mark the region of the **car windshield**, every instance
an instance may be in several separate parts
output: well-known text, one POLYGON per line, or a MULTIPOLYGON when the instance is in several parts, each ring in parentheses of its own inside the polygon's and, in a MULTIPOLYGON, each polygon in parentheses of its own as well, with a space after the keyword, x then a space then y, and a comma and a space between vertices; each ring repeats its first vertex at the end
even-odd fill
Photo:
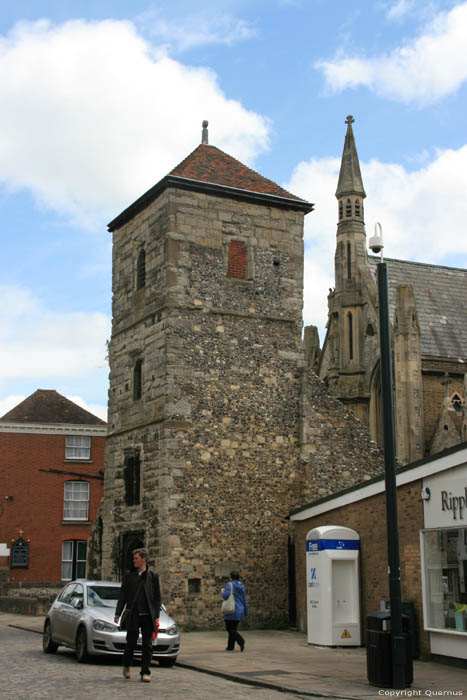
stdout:
POLYGON ((88 605, 92 607, 102 607, 115 608, 119 597, 120 588, 114 586, 94 585, 92 586, 88 586, 87 591, 87 595, 88 605))

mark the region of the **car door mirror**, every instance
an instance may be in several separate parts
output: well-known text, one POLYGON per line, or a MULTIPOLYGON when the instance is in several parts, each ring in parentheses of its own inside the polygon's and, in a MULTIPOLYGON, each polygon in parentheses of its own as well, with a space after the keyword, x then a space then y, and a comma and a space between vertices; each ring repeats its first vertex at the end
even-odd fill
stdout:
POLYGON ((71 602, 72 606, 76 609, 78 610, 82 609, 83 605, 83 603, 81 599, 77 598, 73 598, 71 602))

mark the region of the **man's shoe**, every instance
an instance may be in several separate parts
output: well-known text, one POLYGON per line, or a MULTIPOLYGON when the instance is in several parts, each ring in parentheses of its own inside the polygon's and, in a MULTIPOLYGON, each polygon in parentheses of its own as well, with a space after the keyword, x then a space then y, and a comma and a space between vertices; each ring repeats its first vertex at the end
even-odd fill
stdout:
POLYGON ((150 676, 146 674, 142 674, 141 677, 141 682, 145 682, 147 683, 151 682, 151 678, 150 676))
POLYGON ((245 642, 243 642, 240 646, 241 652, 243 652, 245 647, 245 642))
POLYGON ((124 666, 123 669, 123 675, 125 679, 130 679, 131 676, 130 671, 130 667, 124 666))

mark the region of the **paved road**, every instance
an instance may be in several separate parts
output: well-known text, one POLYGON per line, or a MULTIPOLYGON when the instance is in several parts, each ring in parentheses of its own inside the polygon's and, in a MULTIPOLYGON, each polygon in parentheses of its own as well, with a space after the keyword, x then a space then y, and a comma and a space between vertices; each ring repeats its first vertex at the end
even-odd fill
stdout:
POLYGON ((211 698, 219 700, 283 700, 287 698, 300 698, 304 696, 243 685, 194 671, 180 668, 162 668, 155 664, 152 669, 152 683, 143 685, 139 680, 138 668, 134 668, 130 682, 122 678, 120 660, 111 658, 93 660, 89 665, 76 663, 73 652, 62 648, 54 655, 43 654, 40 634, 14 628, 0 626, 1 669, 0 700, 76 700, 84 698, 95 700, 127 700, 133 696, 139 700, 146 698, 161 700, 207 700, 211 698))

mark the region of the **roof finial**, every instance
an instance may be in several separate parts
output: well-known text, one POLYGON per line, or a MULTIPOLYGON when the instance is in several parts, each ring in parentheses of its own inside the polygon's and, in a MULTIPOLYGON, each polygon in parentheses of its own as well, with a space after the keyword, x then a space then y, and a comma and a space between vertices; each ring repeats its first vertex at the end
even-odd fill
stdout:
POLYGON ((208 122, 207 120, 203 120, 202 125, 202 139, 201 143, 207 145, 208 145, 209 141, 208 140, 208 122))
POLYGON ((349 125, 353 124, 355 121, 355 120, 352 115, 348 115, 345 121, 346 124, 349 125))

